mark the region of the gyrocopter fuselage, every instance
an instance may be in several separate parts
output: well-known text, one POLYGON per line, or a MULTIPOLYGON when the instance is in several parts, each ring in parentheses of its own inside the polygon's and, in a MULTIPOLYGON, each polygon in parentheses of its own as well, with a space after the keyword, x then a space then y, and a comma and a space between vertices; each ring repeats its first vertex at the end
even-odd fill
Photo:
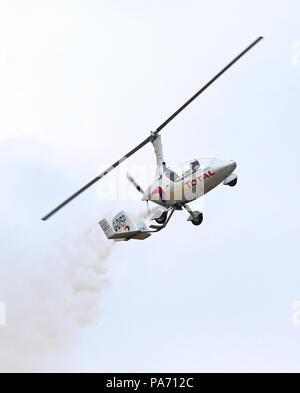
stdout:
POLYGON ((164 160, 160 133, 162 129, 213 83, 217 79, 246 53, 258 43, 264 37, 259 37, 195 94, 142 142, 123 157, 91 181, 45 216, 42 220, 47 220, 59 210, 106 175, 148 143, 152 143, 156 158, 156 171, 153 183, 144 191, 129 174, 128 179, 142 195, 142 201, 153 202, 159 206, 152 215, 151 219, 156 221, 156 225, 147 226, 143 220, 134 222, 123 210, 112 219, 111 223, 104 218, 99 224, 108 238, 118 241, 123 240, 138 239, 142 240, 166 227, 175 211, 186 209, 189 215, 187 219, 195 225, 201 225, 203 218, 203 212, 191 210, 188 204, 204 195, 220 184, 235 186, 237 182, 237 176, 234 172, 237 165, 235 161, 215 157, 194 159, 189 162, 187 166, 179 166, 175 170, 167 166, 164 160))
POLYGON ((149 237, 152 233, 157 232, 164 228, 170 220, 175 210, 180 210, 185 209, 189 213, 188 220, 195 225, 201 225, 203 218, 203 213, 199 211, 192 211, 188 204, 204 195, 220 184, 232 186, 236 185, 237 181, 237 176, 234 172, 237 164, 233 161, 214 157, 194 159, 187 163, 176 166, 177 171, 166 166, 163 156, 162 149, 161 138, 159 135, 153 138, 152 142, 156 156, 157 166, 154 182, 144 191, 129 174, 128 179, 142 195, 142 201, 150 201, 160 206, 156 209, 150 217, 159 225, 152 225, 148 228, 143 219, 136 223, 130 218, 126 212, 122 211, 113 218, 111 224, 105 219, 100 221, 100 225, 108 238, 116 240, 143 239, 149 237))

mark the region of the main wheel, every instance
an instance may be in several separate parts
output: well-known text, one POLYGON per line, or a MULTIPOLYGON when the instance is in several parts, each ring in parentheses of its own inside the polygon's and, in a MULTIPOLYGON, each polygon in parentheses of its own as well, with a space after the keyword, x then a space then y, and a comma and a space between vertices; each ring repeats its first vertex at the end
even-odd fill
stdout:
POLYGON ((155 219, 155 221, 159 224, 164 224, 166 221, 168 216, 167 212, 164 212, 161 216, 160 218, 155 219))
POLYGON ((201 224, 203 220, 203 215, 201 212, 198 216, 191 221, 193 225, 197 226, 201 224))

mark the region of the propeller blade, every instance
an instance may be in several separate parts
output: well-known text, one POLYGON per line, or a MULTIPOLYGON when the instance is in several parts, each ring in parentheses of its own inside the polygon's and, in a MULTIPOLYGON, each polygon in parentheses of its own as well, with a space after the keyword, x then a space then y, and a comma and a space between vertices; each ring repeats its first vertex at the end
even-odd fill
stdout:
POLYGON ((42 218, 42 220, 46 221, 53 215, 74 199, 93 185, 127 159, 132 155, 139 150, 153 139, 153 136, 157 135, 161 130, 179 114, 191 103, 201 94, 212 84, 236 62, 252 48, 261 40, 263 39, 263 37, 259 37, 233 60, 216 75, 204 86, 197 92, 166 120, 147 138, 123 157, 103 172, 96 177, 75 193, 63 202, 49 213, 42 218))
POLYGON ((128 179, 133 185, 137 190, 139 192, 142 194, 144 194, 144 191, 134 179, 129 173, 127 173, 127 177, 128 179))
MULTIPOLYGON (((127 173, 127 177, 128 179, 133 185, 137 190, 138 191, 142 194, 144 194, 144 191, 134 179, 129 173, 127 173)), ((145 201, 147 202, 147 214, 149 215, 151 212, 149 205, 149 200, 145 201)))

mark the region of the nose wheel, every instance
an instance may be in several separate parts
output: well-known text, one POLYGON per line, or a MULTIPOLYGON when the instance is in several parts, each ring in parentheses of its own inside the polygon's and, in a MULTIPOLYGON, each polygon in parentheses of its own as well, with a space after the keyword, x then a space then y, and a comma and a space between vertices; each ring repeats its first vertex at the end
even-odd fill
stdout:
POLYGON ((190 214, 187 220, 192 222, 193 225, 198 226, 202 223, 203 219, 203 213, 198 211, 192 211, 188 205, 187 204, 183 204, 185 205, 182 205, 188 212, 190 214))
POLYGON ((237 178, 233 180, 229 183, 227 184, 231 187, 234 187, 237 183, 237 178))

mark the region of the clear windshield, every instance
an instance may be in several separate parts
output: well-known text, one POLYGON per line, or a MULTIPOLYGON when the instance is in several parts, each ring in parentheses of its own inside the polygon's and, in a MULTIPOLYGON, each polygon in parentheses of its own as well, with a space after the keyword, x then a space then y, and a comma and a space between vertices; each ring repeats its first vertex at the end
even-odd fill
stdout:
POLYGON ((187 177, 201 169, 202 170, 206 170, 206 169, 211 167, 211 164, 214 159, 214 157, 207 157, 203 158, 199 158, 184 162, 184 163, 173 166, 167 170, 170 174, 165 174, 173 181, 178 181, 187 177), (170 175, 171 176, 175 176, 174 177, 175 180, 171 179, 170 175))

